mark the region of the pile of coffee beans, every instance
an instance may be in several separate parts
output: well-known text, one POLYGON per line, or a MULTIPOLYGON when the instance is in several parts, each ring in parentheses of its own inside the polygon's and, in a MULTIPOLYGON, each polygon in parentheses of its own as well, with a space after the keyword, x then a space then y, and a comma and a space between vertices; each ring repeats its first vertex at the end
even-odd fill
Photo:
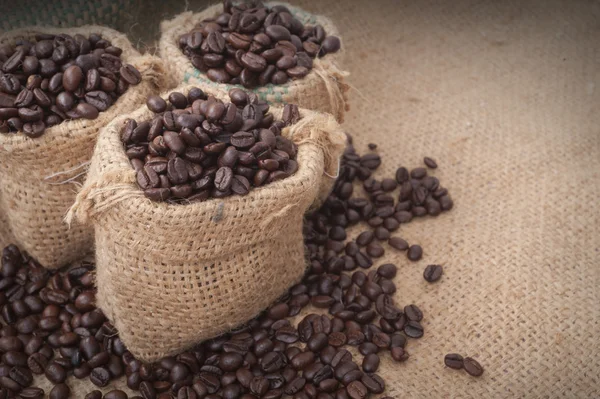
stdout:
POLYGON ((37 34, 35 40, 19 39, 14 46, 8 44, 0 45, 0 133, 12 133, 21 131, 29 137, 34 138, 41 136, 46 128, 59 124, 66 119, 96 119, 100 113, 107 110, 130 86, 140 84, 141 76, 138 70, 130 64, 123 64, 120 58, 122 50, 96 34, 85 37, 79 34, 72 36, 65 34, 57 35, 37 34))
POLYGON ((182 35, 179 39, 179 45, 183 52, 197 69, 203 72, 213 81, 221 83, 240 84, 248 88, 270 84, 284 84, 290 79, 297 79, 306 76, 312 68, 314 58, 337 52, 341 45, 339 37, 328 35, 321 25, 310 26, 304 25, 283 5, 276 5, 269 8, 257 0, 234 5, 231 0, 225 0, 223 13, 214 18, 203 21, 189 33, 182 35))
POLYGON ((280 134, 283 128, 297 122, 300 118, 298 107, 294 105, 285 105, 282 120, 274 120, 273 114, 269 113, 269 105, 254 94, 238 89, 232 89, 229 94, 231 103, 225 103, 212 96, 207 96, 200 88, 192 88, 187 95, 175 91, 169 95, 168 102, 157 96, 148 97, 147 107, 157 115, 150 121, 137 122, 131 119, 126 122, 122 132, 122 140, 126 147, 126 153, 137 173, 137 183, 147 197, 155 201, 181 202, 186 203, 201 201, 211 198, 223 198, 233 194, 246 195, 252 187, 258 187, 287 177, 295 173, 299 167, 296 161, 297 145, 280 134))
MULTIPOLYGON (((340 174, 333 191, 321 208, 305 216, 304 233, 310 266, 302 282, 292 287, 286 295, 259 316, 236 330, 203 343, 176 356, 166 357, 152 364, 142 363, 131 354, 120 339, 116 330, 95 305, 93 265, 84 261, 74 264, 59 272, 47 270, 12 244, 3 250, 0 274, 0 302, 3 325, 0 331, 0 397, 43 398, 43 390, 32 386, 33 374, 42 374, 55 385, 50 394, 51 399, 69 398, 68 378, 88 379, 98 387, 107 387, 112 380, 125 376, 128 388, 141 393, 134 399, 254 399, 258 398, 277 399, 286 396, 302 399, 362 399, 385 393, 385 381, 377 374, 383 356, 400 363, 408 359, 407 340, 423 337, 423 311, 414 304, 399 306, 394 302, 396 266, 389 263, 375 264, 387 245, 397 251, 406 251, 409 246, 392 245, 393 238, 375 230, 382 228, 389 232, 397 230, 396 224, 382 222, 396 214, 387 215, 396 202, 391 190, 371 189, 384 184, 371 176, 381 161, 371 154, 359 156, 350 144, 343 157, 340 174), (350 239, 346 231, 349 227, 368 222, 375 218, 384 220, 359 234, 356 240, 350 239), (363 180, 364 196, 360 195, 356 180, 363 180), (349 346, 357 348, 354 355, 348 350, 349 346), (304 316, 295 320, 302 311, 304 316)), ((463 368, 471 375, 480 376, 484 369, 473 359, 450 353, 444 360, 448 367, 463 368)), ((103 394, 98 390, 88 393, 86 399, 127 399, 128 395, 119 389, 103 394)), ((165 112, 167 106, 154 97, 148 104, 165 112)), ((438 182, 427 189, 426 199, 433 197, 440 187, 438 182)), ((414 186, 421 187, 423 178, 414 179, 414 186)))

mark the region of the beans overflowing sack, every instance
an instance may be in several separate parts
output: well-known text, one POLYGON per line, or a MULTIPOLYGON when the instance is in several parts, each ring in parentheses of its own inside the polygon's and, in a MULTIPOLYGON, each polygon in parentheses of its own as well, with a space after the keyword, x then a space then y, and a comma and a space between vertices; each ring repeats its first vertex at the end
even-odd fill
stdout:
MULTIPOLYGON (((143 360, 152 361, 192 346, 200 341, 225 332, 252 318, 283 294, 292 285, 300 280, 306 267, 302 230, 304 212, 317 200, 320 192, 329 192, 335 172, 347 138, 331 115, 301 109, 302 120, 284 129, 281 134, 298 144, 298 171, 290 177, 252 190, 245 196, 234 196, 189 204, 156 203, 147 199, 137 185, 134 171, 125 153, 120 135, 127 117, 143 122, 154 114, 144 106, 130 115, 118 118, 101 132, 87 179, 68 217, 95 227, 98 304, 117 328, 122 339, 130 351, 143 360)), ((282 108, 270 108, 276 118, 281 118, 282 108)), ((187 95, 190 86, 176 90, 187 95)))
MULTIPOLYGON (((291 80, 282 85, 269 85, 248 90, 257 94, 259 98, 273 105, 291 103, 307 109, 330 113, 335 116, 338 121, 342 122, 348 107, 347 93, 350 87, 343 82, 348 73, 339 69, 338 65, 343 53, 343 42, 342 50, 314 60, 313 68, 307 76, 298 80, 291 80)), ((172 19, 161 23, 161 38, 159 44, 160 57, 165 61, 165 65, 173 81, 172 85, 183 83, 195 84, 199 86, 223 93, 227 93, 231 88, 243 86, 217 83, 210 80, 205 74, 194 67, 189 59, 179 48, 179 37, 190 31, 200 22, 208 18, 213 18, 223 10, 222 4, 216 4, 199 13, 185 12, 172 19)), ((325 17, 311 14, 299 8, 283 3, 269 3, 267 5, 282 4, 289 8, 293 15, 303 23, 312 25, 319 24, 323 26, 328 35, 334 35, 339 37, 339 32, 331 20, 325 17)))
POLYGON ((69 228, 63 220, 66 213, 74 201, 77 190, 85 176, 99 130, 119 115, 130 112, 144 103, 148 95, 164 87, 164 71, 160 59, 150 56, 141 56, 133 47, 125 35, 108 28, 97 26, 86 26, 78 28, 66 29, 38 28, 18 30, 0 36, 0 43, 12 43, 19 37, 32 38, 38 33, 58 34, 63 33, 88 35, 98 33, 123 50, 121 60, 138 68, 143 78, 139 85, 130 87, 107 111, 102 112, 96 120, 70 120, 47 129, 41 137, 34 139, 27 138, 24 134, 0 134, 0 213, 6 221, 7 227, 0 230, 0 234, 6 231, 0 241, 5 242, 8 236, 46 267, 56 268, 84 256, 92 247, 92 228, 80 225, 69 228))

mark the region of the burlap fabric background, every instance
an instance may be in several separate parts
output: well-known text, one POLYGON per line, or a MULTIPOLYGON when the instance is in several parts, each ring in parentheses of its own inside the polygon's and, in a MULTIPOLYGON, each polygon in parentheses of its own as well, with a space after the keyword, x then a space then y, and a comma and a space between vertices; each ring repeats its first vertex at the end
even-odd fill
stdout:
MULTIPOLYGON (((326 175, 334 174, 347 137, 331 115, 301 110, 302 119, 298 123, 284 129, 281 134, 298 145, 298 171, 291 177, 250 191, 248 195, 216 199, 185 205, 153 202, 146 198, 137 185, 134 171, 125 153, 120 137, 125 120, 130 117, 138 121, 149 120, 154 114, 144 106, 135 112, 116 119, 101 132, 95 149, 89 174, 72 210, 81 222, 88 222, 94 226, 98 289, 97 302, 119 331, 121 338, 133 354, 146 361, 153 361, 186 349, 201 341, 228 331, 256 315, 279 297, 302 277, 306 267, 302 231, 302 220, 305 212, 317 198, 322 186, 331 187, 332 179, 326 175)), ((271 107, 271 111, 277 120, 281 118, 282 108, 271 107)), ((192 85, 176 90, 186 94, 192 85)))
POLYGON ((117 116, 132 111, 145 101, 148 95, 160 90, 164 85, 164 72, 161 60, 149 55, 141 56, 132 46, 126 36, 111 29, 92 25, 69 29, 41 28, 16 30, 0 36, 0 43, 10 43, 19 37, 33 37, 35 33, 44 32, 54 34, 63 33, 88 35, 96 32, 123 50, 122 61, 134 65, 142 75, 142 83, 132 86, 107 110, 94 120, 72 120, 47 129, 41 138, 31 139, 22 134, 0 134, 0 209, 7 223, 0 231, 6 230, 11 232, 9 237, 0 234, 0 243, 5 244, 12 240, 12 235, 19 245, 47 267, 56 268, 83 256, 90 250, 93 242, 91 229, 80 226, 68 227, 62 220, 74 200, 76 191, 83 181, 99 130, 117 116))
MULTIPOLYGON (((349 88, 344 82, 347 73, 339 68, 339 62, 342 55, 342 51, 314 60, 314 66, 310 73, 304 78, 299 80, 290 80, 282 85, 269 85, 252 89, 260 98, 272 104, 292 103, 304 108, 331 113, 340 121, 343 121, 344 115, 349 106, 347 102, 347 92, 349 88)), ((173 80, 173 85, 184 83, 196 84, 226 93, 232 88, 242 86, 238 85, 221 84, 211 81, 205 74, 194 67, 189 59, 182 52, 179 47, 179 37, 183 34, 190 32, 198 23, 208 18, 214 18, 223 11, 222 3, 218 3, 198 13, 189 11, 181 14, 171 20, 161 22, 161 38, 159 42, 160 56, 163 58, 173 80)), ((320 24, 324 27, 327 34, 339 36, 339 32, 332 20, 326 17, 309 13, 296 7, 291 7, 290 10, 295 17, 305 24, 315 25, 320 24)), ((281 2, 272 4, 290 5, 281 2)))
MULTIPOLYGON (((401 227, 399 235, 424 246, 424 259, 416 264, 389 250, 381 261, 394 261, 400 268, 396 303, 416 303, 425 311, 425 337, 407 344, 411 357, 406 363, 396 364, 384 355, 381 368, 388 383, 388 395, 400 398, 600 398, 600 210, 597 202, 600 195, 600 49, 600 3, 568 0, 524 1, 462 0, 384 1, 306 1, 299 3, 305 9, 330 16, 340 28, 348 54, 349 83, 356 88, 345 126, 362 150, 369 141, 378 142, 384 159, 381 176, 401 165, 418 166, 425 154, 436 158, 441 166, 435 173, 450 190, 456 205, 452 211, 434 219, 425 219, 401 227), (443 354, 456 351, 478 358, 487 371, 480 379, 443 367, 443 354), (425 266, 436 261, 446 266, 443 280, 433 285, 425 283, 421 274, 425 266)), ((153 12, 163 13, 175 6, 158 1, 153 12)), ((82 393, 90 388, 70 381, 82 393)), ((199 11, 204 4, 192 1, 190 6, 199 11)))

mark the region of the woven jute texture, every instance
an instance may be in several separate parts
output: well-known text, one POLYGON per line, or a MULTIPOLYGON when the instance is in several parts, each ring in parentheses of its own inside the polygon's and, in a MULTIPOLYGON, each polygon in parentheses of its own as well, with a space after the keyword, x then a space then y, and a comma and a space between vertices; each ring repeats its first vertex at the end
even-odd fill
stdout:
MULTIPOLYGON (((296 104, 301 107, 333 114, 339 121, 343 121, 344 114, 348 108, 347 92, 350 88, 343 82, 348 73, 339 69, 340 53, 329 54, 321 58, 315 59, 313 68, 309 74, 302 79, 289 81, 282 85, 269 85, 252 89, 260 98, 274 105, 287 103, 296 104)), ((161 38, 159 42, 159 53, 164 60, 174 84, 185 83, 196 84, 226 93, 232 88, 243 86, 216 83, 207 78, 205 73, 197 70, 179 48, 179 37, 190 31, 200 22, 206 19, 216 17, 223 9, 222 4, 216 4, 199 13, 185 12, 170 20, 162 21, 161 26, 161 38)), ((321 24, 325 29, 328 35, 339 35, 338 29, 330 19, 322 16, 309 13, 299 8, 290 6, 290 10, 302 23, 312 25, 321 24)), ((290 5, 283 3, 272 3, 279 4, 290 5)))
MULTIPOLYGON (((387 394, 395 398, 600 398, 600 267, 600 132, 599 3, 589 1, 397 0, 371 2, 354 0, 339 2, 306 0, 298 5, 314 13, 329 16, 340 28, 348 56, 352 102, 345 126, 354 136, 357 148, 366 151, 366 142, 377 142, 384 161, 379 177, 388 175, 399 165, 420 166, 423 155, 433 156, 441 166, 434 173, 451 192, 456 207, 438 218, 412 222, 401 228, 398 234, 424 247, 424 259, 414 264, 389 249, 379 263, 394 262, 398 265, 396 303, 416 303, 424 310, 425 337, 408 342, 409 361, 398 365, 385 353, 379 370, 387 382, 387 394), (455 351, 478 358, 486 370, 479 379, 443 367, 443 355, 455 351), (439 283, 427 284, 422 277, 423 268, 430 263, 443 263, 446 272, 439 283)), ((92 383, 68 380, 76 395, 93 390, 92 383)), ((201 10, 199 1, 189 3, 201 10)))
MULTIPOLYGON (((333 180, 326 175, 328 164, 336 164, 345 144, 345 134, 331 115, 301 109, 302 119, 296 124, 282 130, 282 135, 298 144, 298 171, 286 179, 252 190, 245 196, 232 196, 226 199, 214 199, 192 204, 155 203, 144 197, 135 180, 135 175, 119 138, 127 116, 139 120, 150 119, 153 114, 145 106, 130 115, 117 118, 101 132, 93 157, 90 172, 73 208, 80 221, 91 221, 95 230, 98 304, 114 323, 128 349, 139 358, 150 361, 175 353, 248 321, 280 296, 304 274, 306 264, 302 234, 302 221, 304 213, 317 198, 323 181, 333 180)), ((275 118, 281 118, 282 109, 272 108, 275 118)), ((190 86, 176 90, 187 94, 190 86)))
MULTIPOLYGON (((81 34, 99 33, 115 45, 123 49, 122 60, 135 66, 142 75, 142 82, 136 86, 132 86, 107 110, 94 120, 78 120, 68 121, 48 129, 41 138, 29 139, 21 133, 0 135, 0 207, 8 225, 0 230, 11 231, 16 242, 47 267, 56 268, 83 256, 92 249, 92 229, 81 226, 68 227, 62 220, 74 200, 76 192, 84 178, 99 130, 117 116, 132 111, 145 101, 148 95, 161 89, 164 85, 164 73, 161 60, 152 56, 141 56, 132 46, 126 36, 111 29, 97 26, 87 26, 78 28, 66 29, 38 28, 18 30, 0 36, 0 43, 9 42, 19 37, 33 37, 37 32, 81 34)), ((8 241, 2 237, 1 242, 8 241)))

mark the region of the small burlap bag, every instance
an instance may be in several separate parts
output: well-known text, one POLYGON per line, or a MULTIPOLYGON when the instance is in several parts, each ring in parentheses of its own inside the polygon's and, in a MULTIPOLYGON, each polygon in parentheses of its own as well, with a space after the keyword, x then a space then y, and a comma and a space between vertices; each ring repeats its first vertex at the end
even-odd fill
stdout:
POLYGON ((164 85, 162 62, 157 57, 141 56, 133 47, 125 35, 108 28, 97 26, 87 26, 73 29, 34 28, 14 31, 0 36, 0 43, 12 42, 19 37, 31 37, 40 32, 55 34, 63 33, 88 35, 92 33, 100 34, 114 45, 123 49, 122 60, 135 66, 143 76, 140 85, 130 87, 106 112, 102 112, 96 120, 71 120, 47 129, 41 138, 31 139, 21 134, 0 134, 0 212, 6 219, 5 235, 12 235, 18 244, 48 268, 56 268, 85 255, 92 248, 92 229, 80 225, 69 228, 62 220, 74 200, 77 189, 84 177, 92 154, 98 132, 117 116, 130 112, 144 102, 148 95, 161 89, 164 85))
MULTIPOLYGON (((339 69, 339 65, 343 50, 343 42, 342 49, 338 53, 330 54, 314 60, 314 67, 306 77, 298 80, 291 80, 282 85, 269 85, 250 89, 262 99, 273 105, 291 103, 303 108, 329 113, 335 116, 341 123, 348 108, 348 101, 347 94, 349 87, 343 80, 349 74, 339 69)), ((189 59, 180 49, 178 44, 180 36, 192 30, 197 24, 205 19, 214 17, 223 11, 222 4, 215 4, 198 13, 185 12, 170 20, 161 22, 161 38, 159 42, 159 50, 171 78, 173 86, 183 83, 197 84, 202 87, 226 93, 232 88, 243 86, 216 83, 210 80, 205 74, 194 67, 189 59)), ((321 23, 328 35, 339 36, 339 31, 330 19, 323 16, 311 14, 299 8, 283 3, 267 3, 272 5, 277 4, 283 4, 288 7, 295 17, 303 23, 313 25, 321 23)))
MULTIPOLYGON (((331 174, 335 173, 345 142, 345 136, 332 116, 301 109, 302 119, 296 124, 283 130, 282 134, 298 144, 298 171, 286 179, 252 190, 245 196, 234 196, 185 205, 153 202, 144 197, 135 180, 135 174, 124 151, 119 135, 127 116, 139 120, 149 119, 152 114, 145 106, 129 115, 116 119, 100 133, 87 180, 68 216, 69 221, 73 216, 95 227, 98 304, 116 327, 129 350, 143 360, 152 361, 185 349, 203 340, 225 332, 253 317, 284 293, 290 286, 299 281, 305 271, 305 258, 302 234, 302 217, 317 197, 322 185, 330 186, 331 174)), ((272 109, 274 116, 280 119, 283 109, 272 109)), ((187 93, 189 87, 177 91, 187 93)))

